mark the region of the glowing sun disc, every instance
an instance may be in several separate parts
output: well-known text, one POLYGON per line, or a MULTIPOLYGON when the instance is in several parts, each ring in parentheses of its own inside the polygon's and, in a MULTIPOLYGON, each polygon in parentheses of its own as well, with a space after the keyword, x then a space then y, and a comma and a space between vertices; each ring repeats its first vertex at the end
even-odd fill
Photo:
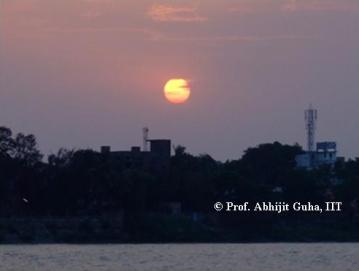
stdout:
POLYGON ((165 84, 164 89, 164 93, 167 100, 172 103, 176 104, 180 104, 185 102, 189 99, 191 92, 188 81, 184 79, 171 79, 165 84))

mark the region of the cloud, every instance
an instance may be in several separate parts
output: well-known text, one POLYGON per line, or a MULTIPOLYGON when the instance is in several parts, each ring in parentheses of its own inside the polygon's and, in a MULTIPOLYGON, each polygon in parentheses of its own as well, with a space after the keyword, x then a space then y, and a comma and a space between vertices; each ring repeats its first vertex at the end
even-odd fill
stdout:
POLYGON ((269 13, 277 11, 284 12, 299 12, 304 11, 319 12, 323 11, 332 12, 353 12, 359 11, 359 0, 264 0, 260 1, 246 0, 239 0, 236 4, 229 6, 228 11, 235 13, 251 14, 264 13, 269 13))
POLYGON ((143 36, 147 39, 150 40, 155 41, 163 39, 163 34, 160 32, 148 28, 136 27, 80 27, 64 28, 48 27, 50 28, 45 28, 44 31, 50 33, 97 33, 95 32, 110 33, 114 34, 117 33, 130 33, 139 34, 143 36))
POLYGON ((211 45, 214 45, 226 43, 250 43, 257 42, 276 41, 280 40, 285 41, 291 41, 302 40, 315 39, 311 36, 289 35, 279 35, 257 36, 248 36, 234 35, 230 35, 198 36, 185 36, 187 37, 179 36, 175 36, 167 34, 161 33, 159 33, 155 36, 149 36, 150 40, 158 42, 178 42, 194 44, 195 43, 211 45))
POLYGON ((205 21, 209 18, 199 15, 198 11, 196 7, 189 7, 191 6, 184 7, 165 5, 153 5, 148 12, 148 14, 152 20, 160 22, 201 22, 205 21))
POLYGON ((345 0, 340 1, 336 0, 307 0, 303 1, 293 0, 289 0, 284 2, 282 6, 282 10, 289 11, 327 11, 342 12, 359 11, 359 1, 345 0))

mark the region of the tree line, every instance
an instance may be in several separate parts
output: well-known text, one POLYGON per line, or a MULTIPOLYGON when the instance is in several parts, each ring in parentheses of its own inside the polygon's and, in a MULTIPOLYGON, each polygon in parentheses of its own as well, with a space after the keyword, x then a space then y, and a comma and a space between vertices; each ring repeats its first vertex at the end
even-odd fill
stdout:
MULTIPOLYGON (((295 162, 295 156, 303 152, 299 145, 285 145, 278 142, 263 144, 247 149, 241 158, 224 162, 217 161, 207 154, 195 156, 187 152, 185 147, 177 146, 171 159, 169 174, 164 175, 159 172, 152 172, 140 167, 128 167, 124 161, 112 159, 93 150, 71 150, 61 149, 55 154, 49 155, 45 160, 38 148, 35 135, 15 134, 8 128, 0 127, 0 217, 19 216, 67 216, 113 214, 121 210, 130 214, 162 213, 164 203, 175 202, 180 203, 183 214, 213 214, 213 204, 218 201, 284 201, 288 202, 301 201, 343 201, 345 217, 351 218, 358 216, 359 183, 359 159, 336 163, 334 168, 325 166, 311 170, 297 169, 295 162)), ((239 218, 235 216, 222 217, 223 224, 235 225, 239 218)))

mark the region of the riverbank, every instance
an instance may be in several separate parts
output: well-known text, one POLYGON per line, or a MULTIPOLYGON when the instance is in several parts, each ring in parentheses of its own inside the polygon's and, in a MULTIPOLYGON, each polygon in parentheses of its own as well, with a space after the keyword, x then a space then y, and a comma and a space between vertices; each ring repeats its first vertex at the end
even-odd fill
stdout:
POLYGON ((220 226, 208 221, 194 221, 190 218, 185 216, 174 216, 153 214, 125 222, 122 216, 71 217, 32 217, 0 218, 0 244, 15 244, 26 243, 31 244, 72 243, 222 243, 241 242, 245 243, 270 242, 359 242, 359 223, 349 223, 345 221, 317 220, 304 221, 300 220, 276 221, 270 224, 249 225, 244 222, 235 227, 227 226, 220 226))

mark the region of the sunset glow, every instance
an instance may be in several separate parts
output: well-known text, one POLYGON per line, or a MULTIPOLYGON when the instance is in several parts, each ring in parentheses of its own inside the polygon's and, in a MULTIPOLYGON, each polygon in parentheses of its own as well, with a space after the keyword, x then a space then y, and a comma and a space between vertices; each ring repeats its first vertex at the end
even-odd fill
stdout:
POLYGON ((304 143, 301 126, 292 120, 310 103, 316 105, 327 117, 343 126, 328 125, 322 136, 334 134, 339 130, 342 136, 336 139, 341 142, 341 155, 356 158, 359 152, 359 131, 358 120, 352 117, 359 114, 358 46, 359 0, 251 0, 217 1, 91 0, 0 0, 0 98, 1 124, 17 130, 29 130, 43 135, 40 139, 42 151, 47 154, 64 146, 95 147, 108 141, 117 142, 120 133, 123 146, 134 145, 132 132, 142 125, 153 127, 158 133, 172 136, 195 152, 208 153, 221 160, 237 159, 248 147, 264 141, 272 141, 277 133, 279 141, 304 143), (195 136, 191 136, 193 127, 197 127, 195 136), (343 109, 333 111, 328 105, 343 109), (344 127, 351 132, 344 134, 344 127), (212 144, 223 138, 220 144, 212 144), (322 97, 329 97, 327 103, 322 97), (33 125, 24 127, 24 123, 33 125))
POLYGON ((187 80, 183 79, 170 79, 166 84, 164 88, 164 93, 167 100, 172 103, 176 104, 180 104, 185 102, 189 99, 191 92, 189 85, 187 80))

